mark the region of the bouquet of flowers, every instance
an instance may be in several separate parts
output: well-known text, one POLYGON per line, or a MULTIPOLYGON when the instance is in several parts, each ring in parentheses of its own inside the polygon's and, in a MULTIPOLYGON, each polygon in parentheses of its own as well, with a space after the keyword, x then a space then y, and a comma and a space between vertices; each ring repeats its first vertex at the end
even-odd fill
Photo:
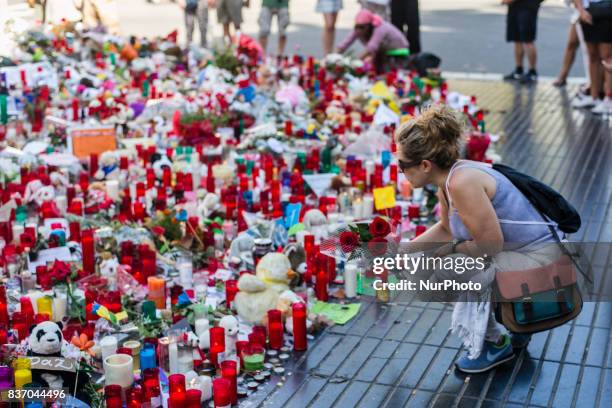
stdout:
POLYGON ((348 224, 347 227, 343 227, 326 239, 321 242, 321 251, 333 256, 338 256, 347 261, 359 259, 363 259, 368 260, 377 257, 385 256, 385 254, 393 252, 393 249, 396 245, 396 241, 391 233, 392 229, 391 224, 385 217, 377 216, 369 223, 348 224))

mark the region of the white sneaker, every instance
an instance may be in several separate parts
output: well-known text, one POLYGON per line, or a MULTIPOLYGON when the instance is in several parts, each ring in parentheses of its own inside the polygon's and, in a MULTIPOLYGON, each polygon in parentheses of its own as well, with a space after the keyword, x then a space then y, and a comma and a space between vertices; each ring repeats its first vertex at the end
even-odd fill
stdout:
POLYGON ((577 108, 585 108, 592 107, 595 105, 595 101, 590 95, 584 96, 586 95, 578 95, 573 99, 571 103, 572 107, 577 108))
POLYGON ((608 98, 606 98, 603 100, 598 102, 591 110, 592 113, 597 114, 605 114, 609 115, 612 114, 612 99, 608 98))

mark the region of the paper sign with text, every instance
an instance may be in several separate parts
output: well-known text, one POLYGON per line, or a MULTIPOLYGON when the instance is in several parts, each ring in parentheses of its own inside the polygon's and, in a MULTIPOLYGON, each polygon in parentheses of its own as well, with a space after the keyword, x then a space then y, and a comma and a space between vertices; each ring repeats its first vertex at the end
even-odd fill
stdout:
POLYGON ((388 187, 377 188, 373 189, 374 202, 376 210, 386 209, 395 207, 396 203, 395 196, 395 190, 394 186, 386 186, 388 187))
POLYGON ((68 141, 68 147, 72 154, 80 159, 86 158, 93 154, 100 154, 107 151, 112 151, 117 149, 117 141, 114 127, 110 126, 99 127, 75 128, 70 129, 68 141))

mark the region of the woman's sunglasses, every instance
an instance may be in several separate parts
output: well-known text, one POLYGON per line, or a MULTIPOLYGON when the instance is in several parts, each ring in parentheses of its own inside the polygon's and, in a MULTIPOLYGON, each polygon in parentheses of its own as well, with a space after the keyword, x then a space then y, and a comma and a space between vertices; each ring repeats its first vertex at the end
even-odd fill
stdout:
POLYGON ((398 166, 402 173, 406 171, 408 169, 412 167, 417 166, 421 164, 422 160, 407 162, 403 161, 398 159, 398 166))

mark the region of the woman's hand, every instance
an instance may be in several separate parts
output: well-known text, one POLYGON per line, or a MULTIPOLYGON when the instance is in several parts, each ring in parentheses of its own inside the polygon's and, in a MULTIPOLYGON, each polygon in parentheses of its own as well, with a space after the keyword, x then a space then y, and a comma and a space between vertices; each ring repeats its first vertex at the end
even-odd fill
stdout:
POLYGON ((583 8, 579 11, 580 15, 580 20, 584 22, 585 23, 592 25, 593 23, 593 19, 592 15, 585 9, 583 8))
POLYGON ((611 58, 607 60, 602 60, 602 64, 607 71, 612 72, 612 58, 611 58))

